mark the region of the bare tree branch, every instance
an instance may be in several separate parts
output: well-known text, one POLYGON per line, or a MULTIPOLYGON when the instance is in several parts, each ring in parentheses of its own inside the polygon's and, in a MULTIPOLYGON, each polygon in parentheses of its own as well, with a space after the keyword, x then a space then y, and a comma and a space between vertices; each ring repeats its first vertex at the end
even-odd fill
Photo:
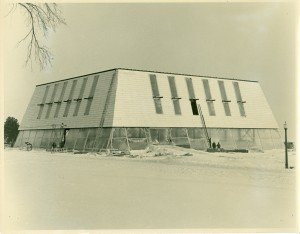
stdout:
POLYGON ((11 4, 11 7, 9 11, 4 17, 6 17, 14 11, 15 11, 16 7, 17 9, 17 4, 11 4))
POLYGON ((62 17, 61 12, 58 7, 57 4, 53 3, 36 4, 30 3, 17 3, 24 11, 27 16, 29 30, 25 37, 20 40, 18 44, 28 42, 27 48, 26 65, 30 62, 32 67, 32 60, 38 61, 41 69, 43 69, 49 65, 51 65, 52 55, 50 51, 46 46, 41 43, 43 39, 47 38, 48 32, 52 30, 55 32, 56 28, 59 24, 66 24, 64 19, 62 17))

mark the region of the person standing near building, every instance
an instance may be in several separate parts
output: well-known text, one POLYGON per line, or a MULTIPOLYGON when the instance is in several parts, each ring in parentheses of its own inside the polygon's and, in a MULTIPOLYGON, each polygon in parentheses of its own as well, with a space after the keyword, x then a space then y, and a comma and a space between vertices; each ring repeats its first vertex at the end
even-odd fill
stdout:
POLYGON ((56 147, 56 143, 54 142, 53 141, 51 149, 51 153, 53 153, 54 152, 56 147))

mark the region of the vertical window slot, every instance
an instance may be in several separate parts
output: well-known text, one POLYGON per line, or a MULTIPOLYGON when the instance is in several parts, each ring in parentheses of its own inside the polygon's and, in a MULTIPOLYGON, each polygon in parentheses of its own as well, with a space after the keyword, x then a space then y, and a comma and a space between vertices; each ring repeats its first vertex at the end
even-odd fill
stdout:
POLYGON ((212 116, 216 115, 214 104, 215 99, 213 99, 211 95, 209 83, 207 79, 203 79, 205 80, 202 80, 203 85, 206 98, 206 101, 209 115, 212 116))
POLYGON ((47 84, 46 88, 43 98, 42 103, 44 104, 46 100, 50 86, 48 85, 47 84))
POLYGON ((237 82, 233 82, 233 84, 234 88, 237 101, 239 107, 240 115, 245 117, 246 115, 244 105, 245 102, 246 104, 246 101, 243 101, 240 90, 239 85, 239 83, 237 82))
POLYGON ((182 99, 178 97, 178 95, 175 81, 175 77, 171 76, 168 77, 168 78, 171 94, 172 99, 173 103, 174 111, 176 115, 180 115, 181 113, 180 103, 179 99, 182 99))
POLYGON ((38 119, 40 119, 41 118, 45 103, 48 93, 49 89, 49 85, 47 85, 45 91, 42 101, 42 103, 38 104, 40 106, 39 111, 37 118, 38 119))
POLYGON ((186 78, 186 82, 188 90, 190 100, 191 99, 196 99, 194 90, 193 83, 191 78, 186 78))
POLYGON ((239 83, 237 82, 233 82, 235 93, 237 101, 242 101, 242 98, 239 86, 239 83))
POLYGON ((152 91, 154 101, 155 109, 157 114, 163 114, 162 104, 160 99, 164 97, 160 96, 158 87, 156 75, 152 74, 150 74, 150 80, 152 91))
POLYGON ((197 100, 200 100, 196 98, 195 95, 192 79, 190 78, 186 78, 186 82, 189 95, 190 103, 191 103, 191 107, 193 115, 199 115, 197 104, 197 100))
POLYGON ((87 77, 85 78, 84 78, 80 91, 79 95, 77 99, 74 99, 77 101, 74 112, 73 116, 77 116, 78 114, 79 109, 82 101, 83 95, 86 85, 87 81, 87 77))
POLYGON ((67 86, 67 82, 66 80, 63 84, 62 90, 61 91, 60 96, 57 102, 56 102, 57 104, 54 116, 54 118, 57 118, 59 113, 59 111, 61 107, 61 103, 63 99, 64 94, 67 86))
POLYGON ((161 100, 157 98, 154 98, 155 107, 157 115, 158 114, 163 114, 163 110, 162 107, 161 100))
POLYGON ((153 97, 160 97, 158 86, 157 81, 156 75, 150 74, 150 79, 152 90, 153 97))
POLYGON ((181 109, 179 99, 173 99, 173 103, 174 109, 176 115, 181 115, 181 109))
POLYGON ((207 101, 207 103, 210 117, 211 116, 215 116, 216 114, 215 115, 215 110, 213 101, 207 101))
POLYGON ((202 80, 203 84, 206 97, 206 99, 211 100, 212 100, 211 92, 210 90, 209 81, 206 79, 204 79, 202 80))
POLYGON ((175 81, 175 77, 171 76, 169 76, 168 79, 171 92, 172 99, 173 98, 177 98, 178 96, 176 85, 175 81))
POLYGON ((231 110, 230 112, 229 102, 227 101, 228 102, 223 102, 223 105, 226 116, 231 116, 231 110))
POLYGON ((216 115, 214 105, 214 101, 215 101, 212 97, 210 89, 209 82, 207 79, 204 79, 202 80, 203 84, 206 97, 207 107, 208 105, 209 114, 210 116, 214 116, 216 115))
POLYGON ((244 107, 244 103, 242 102, 238 102, 239 109, 241 117, 242 116, 246 116, 245 110, 244 107))
POLYGON ((230 102, 232 101, 228 100, 225 88, 224 81, 218 81, 220 91, 222 100, 223 106, 225 113, 226 116, 231 116, 231 110, 230 112, 229 102, 230 102))
POLYGON ((68 100, 64 101, 67 102, 64 113, 64 115, 62 116, 67 117, 68 115, 71 104, 72 99, 74 92, 75 89, 77 84, 77 80, 73 80, 71 88, 69 95, 68 100))
POLYGON ((225 88, 224 81, 220 81, 220 79, 218 82, 221 95, 222 99, 223 100, 227 101, 228 100, 227 97, 225 88))
POLYGON ((44 105, 45 104, 40 104, 39 112, 38 115, 37 119, 40 119, 43 111, 44 105))
POLYGON ((86 98, 84 99, 87 99, 87 103, 84 115, 89 115, 90 110, 92 103, 94 95, 98 81, 99 77, 99 75, 98 75, 94 76, 94 77, 92 85, 89 96, 86 98))
POLYGON ((48 104, 48 108, 46 114, 46 119, 49 118, 50 112, 51 114, 52 107, 54 100, 55 94, 56 96, 57 89, 59 84, 58 83, 54 85, 54 87, 51 98, 49 103, 46 104, 48 104))

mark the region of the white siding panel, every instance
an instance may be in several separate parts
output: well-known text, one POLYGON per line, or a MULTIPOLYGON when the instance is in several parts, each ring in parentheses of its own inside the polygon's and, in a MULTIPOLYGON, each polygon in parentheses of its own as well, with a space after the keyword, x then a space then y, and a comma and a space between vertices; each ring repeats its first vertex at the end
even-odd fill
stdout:
MULTIPOLYGON (((201 77, 134 71, 119 69, 111 91, 111 96, 106 115, 104 127, 178 127, 202 127, 202 123, 199 115, 193 115, 186 82, 186 78, 192 78, 195 94, 198 99, 197 103, 201 105, 207 127, 218 128, 279 128, 260 86, 257 82, 238 81, 245 107, 246 117, 240 115, 232 81, 223 79, 228 100, 232 100, 229 104, 231 116, 226 116, 223 107, 221 95, 218 84, 219 79, 206 77, 201 77), (156 76, 161 99, 163 114, 156 114, 149 74, 155 74, 156 76), (168 80, 168 76, 174 76, 176 84, 182 115, 175 114, 168 80), (208 110, 202 79, 208 79, 210 87, 212 98, 215 99, 214 105, 216 116, 210 116, 208 110)), ((73 80, 77 79, 78 81, 73 98, 77 98, 81 88, 84 77, 88 77, 87 84, 82 98, 85 98, 89 96, 95 74, 100 76, 97 85, 89 115, 84 115, 87 99, 82 100, 78 114, 78 116, 73 116, 76 101, 72 100, 71 107, 69 111, 68 117, 63 117, 64 111, 66 106, 66 102, 62 102, 58 117, 54 119, 54 114, 57 104, 53 104, 49 119, 45 119, 47 105, 45 105, 41 119, 37 119, 39 108, 37 104, 41 103, 47 84, 36 87, 21 124, 20 130, 29 129, 45 129, 52 128, 52 124, 60 125, 62 122, 70 128, 93 127, 98 127, 100 123, 101 118, 111 80, 115 70, 104 72, 67 80, 68 84, 64 96, 63 100, 67 99, 69 95, 73 80)), ((47 99, 48 102, 50 99, 55 83, 51 83, 47 99)), ((57 91, 56 96, 60 96, 61 89, 65 80, 55 82, 60 83, 60 87, 57 91)))
MULTIPOLYGON (((175 115, 168 82, 168 74, 123 70, 119 70, 119 75, 113 124, 114 126, 141 127, 202 127, 200 116, 193 116, 190 103, 187 86, 185 80, 187 76, 175 75, 176 83, 179 97, 181 97, 180 102, 182 113, 181 115, 175 115), (152 93, 149 74, 156 74, 160 95, 164 97, 161 99, 163 111, 163 114, 156 114, 152 93)), ((196 102, 201 105, 207 127, 228 128, 277 128, 278 126, 275 119, 258 82, 238 81, 240 86, 242 96, 246 103, 244 104, 246 113, 246 117, 240 116, 239 110, 233 87, 232 80, 225 80, 223 79, 228 99, 232 101, 229 104, 231 112, 231 116, 226 116, 223 107, 221 95, 218 84, 218 78, 192 77, 196 98, 200 99, 196 102), (216 116, 210 116, 208 110, 202 79, 208 79, 215 108, 216 116)))
MULTIPOLYGON (((38 103, 41 103, 45 90, 47 84, 36 87, 33 95, 21 123, 20 130, 31 129, 47 129, 52 128, 53 124, 59 125, 62 123, 66 124, 68 128, 94 127, 98 127, 100 123, 101 114, 103 109, 105 97, 114 71, 107 71, 109 72, 98 73, 99 79, 96 89, 89 115, 84 115, 87 100, 83 98, 79 111, 78 116, 73 116, 74 110, 76 105, 76 101, 72 100, 70 109, 67 117, 63 117, 66 105, 66 102, 62 102, 58 117, 54 119, 54 115, 57 104, 53 104, 53 107, 49 118, 45 120, 47 105, 45 105, 41 119, 37 119, 39 108, 38 103)), ((93 81, 93 77, 98 74, 95 74, 67 80, 68 83, 63 100, 67 100, 69 95, 73 80, 77 79, 78 81, 76 88, 74 91, 73 99, 78 97, 82 83, 84 77, 88 77, 86 88, 83 97, 88 97, 93 81)), ((66 80, 62 80, 54 83, 49 84, 50 86, 49 93, 47 99, 51 98, 51 96, 55 83, 60 83, 61 87, 66 80)), ((111 127, 112 121, 112 115, 106 119, 106 123, 111 127)), ((60 95, 59 91, 56 95, 60 95)))

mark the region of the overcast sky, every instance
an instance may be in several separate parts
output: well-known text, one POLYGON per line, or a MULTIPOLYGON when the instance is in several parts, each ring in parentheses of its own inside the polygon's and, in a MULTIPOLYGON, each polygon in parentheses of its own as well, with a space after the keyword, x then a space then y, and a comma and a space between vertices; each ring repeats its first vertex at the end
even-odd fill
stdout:
POLYGON ((48 38, 47 45, 52 51, 54 59, 52 68, 40 71, 38 66, 31 67, 24 67, 26 52, 25 44, 16 47, 17 42, 26 35, 26 19, 21 9, 17 9, 4 19, 4 75, 5 117, 13 116, 21 120, 28 104, 36 84, 57 80, 118 67, 215 76, 224 77, 231 77, 259 81, 281 129, 285 119, 288 123, 290 137, 294 140, 296 132, 295 103, 295 43, 296 11, 294 3, 214 3, 124 4, 105 4, 61 4, 61 9, 68 25, 59 27, 56 33, 51 33, 48 38))

